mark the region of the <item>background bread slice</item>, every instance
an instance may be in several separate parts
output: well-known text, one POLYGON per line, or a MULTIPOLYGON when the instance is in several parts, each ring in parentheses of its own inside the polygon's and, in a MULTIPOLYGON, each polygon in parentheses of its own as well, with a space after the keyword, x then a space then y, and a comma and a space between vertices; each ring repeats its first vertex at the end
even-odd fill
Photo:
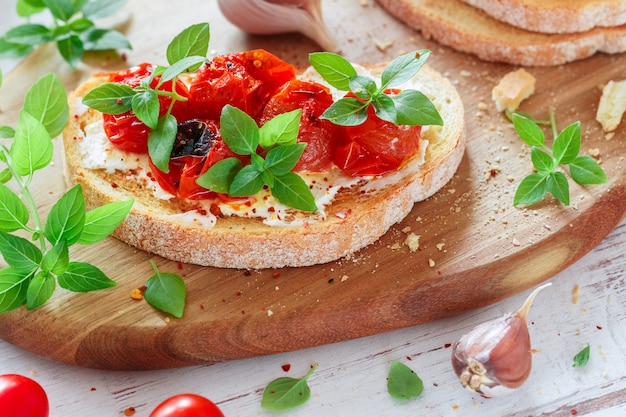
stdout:
POLYGON ((410 26, 422 32, 424 37, 433 39, 462 52, 471 53, 486 61, 501 62, 515 65, 532 66, 554 66, 588 57, 598 52, 619 53, 626 51, 626 25, 604 28, 595 28, 589 31, 569 34, 544 34, 516 28, 493 18, 482 11, 459 0, 377 0, 381 5, 393 15, 410 26))
POLYGON ((71 111, 74 116, 64 133, 65 159, 68 181, 82 183, 87 205, 91 207, 122 199, 135 198, 135 203, 129 215, 113 235, 133 246, 175 261, 209 266, 253 269, 292 266, 304 266, 332 261, 350 254, 374 242, 394 224, 400 221, 412 210, 414 202, 423 200, 438 191, 454 174, 463 156, 465 145, 463 105, 458 93, 451 83, 438 72, 426 66, 417 75, 423 86, 422 92, 430 97, 437 107, 445 122, 444 127, 432 127, 425 132, 424 139, 429 141, 423 166, 417 171, 408 169, 402 171, 401 179, 392 186, 365 193, 353 188, 340 192, 331 207, 327 209, 328 217, 324 222, 311 224, 306 227, 279 227, 266 225, 257 219, 233 217, 219 218, 214 228, 206 228, 180 218, 180 212, 194 209, 194 203, 175 199, 167 201, 157 199, 144 187, 139 186, 123 172, 108 172, 103 169, 93 170, 82 167, 78 143, 84 136, 84 127, 102 117, 97 111, 85 109, 79 100, 85 93, 107 79, 102 77, 93 78, 82 85, 70 96, 71 111))
POLYGON ((606 27, 619 26, 626 23, 626 1, 621 0, 497 0, 462 0, 467 4, 477 7, 496 19, 526 30, 547 33, 568 33, 589 31, 595 27, 606 27))

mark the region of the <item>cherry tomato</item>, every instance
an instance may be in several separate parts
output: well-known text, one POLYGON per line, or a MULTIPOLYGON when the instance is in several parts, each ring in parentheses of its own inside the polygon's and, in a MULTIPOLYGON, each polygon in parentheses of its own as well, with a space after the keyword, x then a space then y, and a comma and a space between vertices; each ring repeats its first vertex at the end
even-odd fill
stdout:
POLYGON ((397 169, 417 153, 419 146, 421 126, 394 125, 377 117, 372 106, 368 107, 368 116, 365 122, 360 125, 343 127, 333 159, 336 165, 350 175, 354 176, 375 175, 384 175, 397 169))
POLYGON ((294 67, 264 50, 254 50, 243 52, 215 56, 211 61, 200 68, 195 79, 190 86, 189 108, 194 117, 205 118, 219 120, 222 108, 227 104, 234 106, 256 119, 270 95, 281 85, 295 77, 295 71, 294 67))
MULTIPOLYGON (((129 152, 144 153, 148 152, 147 140, 150 129, 133 114, 132 110, 118 115, 103 114, 104 130, 111 143, 120 149, 129 152)), ((134 88, 140 85, 141 81, 152 73, 154 66, 147 63, 143 63, 137 66, 112 74, 109 78, 109 82, 122 83, 134 88)), ((179 121, 187 120, 187 102, 177 100, 172 110, 172 115, 179 121)), ((171 97, 159 96, 160 110, 159 116, 164 116, 171 103, 171 97)), ((188 89, 182 81, 176 80, 176 92, 183 97, 188 97, 188 89)), ((158 90, 171 91, 172 87, 172 81, 166 81, 158 90)), ((155 88, 160 77, 155 77, 151 83, 151 87, 155 88)))
POLYGON ((49 405, 47 396, 44 390, 39 383, 25 376, 14 374, 5 374, 0 376, 0 415, 8 417, 48 417, 49 413, 49 405))
POLYGON ((334 101, 328 89, 320 84, 297 80, 291 80, 284 84, 269 100, 263 111, 260 123, 262 124, 279 114, 291 111, 300 108, 302 112, 298 137, 298 141, 308 143, 301 158, 294 168, 295 171, 321 172, 330 170, 333 163, 332 159, 339 131, 338 126, 327 120, 318 118, 334 101))
POLYGON ((194 394, 180 394, 171 397, 165 400, 154 409, 149 417, 224 417, 224 415, 218 407, 211 401, 202 396, 194 394))

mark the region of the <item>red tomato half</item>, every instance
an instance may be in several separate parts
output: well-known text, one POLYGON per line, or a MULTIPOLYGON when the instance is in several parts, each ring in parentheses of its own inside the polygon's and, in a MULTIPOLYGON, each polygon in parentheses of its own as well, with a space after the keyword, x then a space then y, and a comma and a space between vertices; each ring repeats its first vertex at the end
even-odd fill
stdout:
POLYGON ((164 401, 155 408, 150 415, 150 417, 224 417, 224 415, 218 407, 211 401, 199 395, 193 394, 180 394, 169 398, 164 401))
POLYGON ((49 405, 47 396, 44 390, 39 383, 25 376, 14 374, 0 375, 0 415, 8 417, 48 417, 49 413, 49 405))
MULTIPOLYGON (((103 114, 104 130, 111 143, 121 150, 138 153, 148 153, 147 141, 150 129, 133 114, 132 110, 118 115, 103 114)), ((141 81, 152 73, 154 66, 150 64, 145 63, 113 74, 109 78, 110 82, 122 83, 134 88, 140 85, 141 81)), ((187 102, 177 101, 172 110, 172 114, 179 122, 187 119, 187 102)), ((171 97, 159 96, 160 108, 159 116, 164 116, 171 103, 171 97)), ((188 97, 188 89, 182 81, 177 80, 176 87, 176 92, 183 97, 188 97)), ((172 91, 172 82, 167 80, 159 89, 165 91, 172 91)), ((152 88, 157 85, 159 77, 155 77, 151 83, 152 88)))
POLYGON ((288 112, 300 108, 302 111, 298 141, 307 143, 304 153, 294 168, 295 171, 321 172, 330 170, 333 163, 332 158, 339 133, 339 128, 331 122, 319 118, 324 111, 333 103, 333 99, 328 89, 320 84, 296 80, 291 80, 282 86, 269 100, 264 110, 260 121, 261 125, 279 114, 288 112))

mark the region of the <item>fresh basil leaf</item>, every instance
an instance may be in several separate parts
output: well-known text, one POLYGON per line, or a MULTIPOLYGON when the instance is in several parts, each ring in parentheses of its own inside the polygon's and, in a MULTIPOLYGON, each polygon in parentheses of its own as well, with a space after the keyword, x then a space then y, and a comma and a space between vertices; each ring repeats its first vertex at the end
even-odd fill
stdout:
POLYGON ((185 283, 181 277, 173 273, 164 273, 159 271, 155 263, 151 261, 154 269, 155 273, 145 284, 147 288, 144 293, 144 297, 147 302, 154 307, 164 312, 171 314, 177 318, 182 318, 184 311, 186 295, 186 288, 185 283))
POLYGON ((337 101, 327 108, 320 118, 329 120, 336 124, 344 126, 356 126, 362 124, 367 118, 367 108, 369 104, 360 101, 354 98, 344 98, 337 101))
POLYGON ((261 190, 264 184, 261 173, 263 173, 250 164, 242 168, 235 176, 230 186, 229 193, 230 196, 239 197, 252 196, 261 190))
POLYGON ((160 104, 157 92, 149 88, 148 90, 142 91, 134 95, 131 102, 132 109, 138 119, 151 129, 153 130, 157 129, 159 121, 160 104))
POLYGON ((0 231, 0 252, 5 262, 18 273, 30 274, 39 268, 43 255, 40 249, 29 241, 21 237, 13 235, 0 231))
POLYGON ((133 49, 127 38, 121 33, 115 30, 98 28, 93 27, 81 34, 80 38, 83 44, 84 51, 97 51, 123 49, 133 49))
POLYGON ((132 88, 124 84, 113 83, 107 82, 89 91, 82 99, 82 103, 89 107, 106 114, 122 114, 132 109, 132 99, 136 93, 132 88))
POLYGON ((574 356, 573 361, 573 367, 580 367, 584 366, 588 363, 590 356, 590 346, 588 343, 587 346, 580 351, 574 356))
POLYGON ((72 35, 68 37, 57 41, 57 47, 61 55, 66 62, 73 68, 75 68, 84 55, 84 48, 83 43, 79 36, 75 35, 72 35))
POLYGON ((93 21, 85 17, 82 17, 73 21, 68 24, 70 30, 76 32, 83 32, 89 29, 94 27, 95 25, 93 21))
POLYGON ((50 299, 56 287, 56 282, 54 276, 47 272, 41 271, 33 277, 28 286, 26 298, 26 305, 28 310, 32 310, 38 308, 50 299))
POLYGON ((261 176, 262 182, 270 188, 274 187, 275 182, 275 178, 273 174, 268 170, 265 170, 261 171, 261 176))
POLYGON ((12 127, 8 126, 0 126, 0 138, 5 138, 9 139, 14 137, 15 133, 15 131, 12 127))
POLYGON ((35 14, 42 12, 46 8, 41 1, 33 1, 35 2, 24 0, 17 0, 16 9, 17 15, 21 17, 27 18, 35 14))
POLYGON ((52 159, 53 150, 53 146, 51 138, 44 125, 33 116, 22 109, 20 112, 18 124, 15 133, 15 137, 10 152, 14 170, 19 175, 24 176, 32 174, 36 170, 41 169, 49 165, 52 159))
POLYGON ((69 24, 65 24, 63 25, 59 25, 53 28, 52 33, 52 39, 58 42, 58 41, 67 39, 72 35, 72 31, 70 26, 69 24))
POLYGON ((40 24, 29 23, 20 25, 9 30, 5 33, 4 38, 8 43, 22 44, 39 45, 47 42, 51 40, 52 34, 49 28, 40 24))
POLYGON ((413 78, 426 62, 431 53, 428 49, 421 50, 407 53, 396 58, 384 69, 381 75, 381 90, 383 90, 390 87, 397 86, 413 78))
POLYGON ((276 176, 274 180, 274 184, 271 190, 274 197, 281 203, 299 210, 313 212, 317 211, 317 207, 313 196, 310 189, 304 180, 297 174, 289 171, 288 173, 281 176, 276 176))
POLYGON ((394 360, 391 365, 387 381, 387 386, 388 392, 392 397, 403 400, 407 400, 419 396, 423 390, 423 382, 415 372, 406 365, 397 360, 394 360))
POLYGON ((529 145, 532 146, 542 147, 545 142, 545 136, 543 132, 539 126, 530 120, 514 112, 513 117, 513 124, 516 131, 522 140, 529 145))
POLYGON ((0 172, 0 183, 4 184, 5 183, 12 179, 12 175, 11 171, 7 168, 1 171, 0 172))
POLYGON ((350 62, 338 54, 326 52, 317 52, 309 54, 309 62, 313 67, 322 77, 322 78, 332 86, 342 91, 349 91, 350 89, 349 82, 350 78, 357 75, 357 71, 350 62))
POLYGON ((27 291, 29 282, 32 276, 32 273, 21 273, 12 268, 0 269, 0 313, 2 313, 16 309, 26 302, 27 291))
POLYGON ((118 227, 127 216, 135 200, 133 199, 123 201, 119 201, 106 204, 91 210, 86 213, 85 224, 81 235, 77 243, 82 244, 92 244, 97 242, 112 234, 114 230, 118 227))
POLYGON ((282 411, 294 408, 303 404, 310 398, 310 388, 308 385, 308 379, 316 369, 318 365, 314 365, 308 373, 302 378, 281 377, 270 382, 266 387, 262 395, 261 407, 270 411, 282 411))
POLYGON ((0 230, 6 232, 11 232, 20 229, 24 229, 29 219, 29 213, 27 208, 17 195, 6 186, 0 182, 0 230))
POLYGON ((81 185, 77 184, 69 190, 54 204, 49 213, 44 229, 44 235, 51 244, 56 245, 60 240, 65 240, 69 247, 78 241, 84 228, 86 215, 86 208, 81 185))
POLYGON ((367 101, 375 97, 377 92, 377 87, 375 82, 371 78, 363 76, 358 75, 350 78, 349 81, 349 85, 350 89, 357 98, 362 100, 367 101))
POLYGON ((397 120, 398 124, 416 126, 423 126, 430 125, 441 126, 444 124, 441 116, 432 102, 428 97, 421 92, 416 90, 405 90, 396 95, 390 96, 394 103, 398 115, 397 120))
POLYGON ((307 144, 305 143, 295 143, 297 144, 279 146, 274 148, 267 153, 265 160, 265 169, 270 171, 275 176, 281 176, 286 174, 292 170, 299 160, 307 144))
MULTIPOLYGON (((173 65, 179 61, 191 56, 197 56, 204 57, 207 55, 210 38, 210 29, 208 23, 201 23, 190 26, 177 35, 170 43, 167 48, 166 55, 169 64, 173 65)), ((194 70, 198 67, 190 67, 190 70, 194 70)))
POLYGON ((24 102, 24 110, 39 120, 46 129, 51 137, 55 137, 62 133, 69 119, 69 108, 67 100, 65 87, 57 75, 53 73, 49 73, 36 81, 31 87, 26 94, 24 102))
POLYGON ((67 271, 57 277, 59 286, 65 289, 75 292, 87 292, 112 287, 116 285, 116 283, 110 279, 99 269, 91 264, 80 262, 70 262, 67 271))
POLYGON ((8 42, 3 36, 0 40, 0 59, 14 59, 23 57, 31 53, 34 49, 34 45, 28 44, 21 44, 8 42))
POLYGON ((530 174, 522 180, 517 189, 514 198, 514 205, 531 205, 543 199, 547 192, 547 181, 545 176, 538 174, 530 174))
POLYGON ((74 6, 71 0, 43 0, 44 5, 47 7, 53 16, 55 18, 64 22, 68 22, 75 12, 74 6))
POLYGON ((197 184, 209 190, 219 193, 228 195, 230 187, 236 175, 242 168, 242 163, 237 157, 231 157, 220 160, 213 165, 201 176, 196 181, 197 184))
POLYGON ((160 118, 158 124, 157 129, 150 131, 148 138, 148 146, 149 154, 155 166, 164 173, 169 173, 169 162, 178 127, 175 117, 170 114, 160 118))
POLYGON ((579 156, 569 163, 570 174, 575 182, 582 185, 607 183, 608 179, 605 173, 596 160, 586 154, 579 156))
POLYGON ((541 149, 537 147, 533 146, 531 150, 531 160, 533 164, 538 173, 545 176, 552 172, 556 166, 553 158, 547 153, 541 149))
POLYGON ((386 95, 382 95, 372 102, 376 114, 380 119, 391 123, 397 126, 398 122, 398 113, 394 102, 390 96, 386 95))
POLYGON ((65 241, 61 240, 44 255, 41 265, 41 269, 46 272, 51 272, 56 275, 60 275, 67 271, 70 261, 68 247, 65 241))
POLYGON ((222 110, 220 118, 220 132, 225 143, 233 152, 239 155, 251 155, 256 153, 260 138, 259 129, 256 123, 251 117, 241 110, 230 105, 226 105, 222 110))
POLYGON ((196 68, 201 64, 208 61, 205 57, 199 56, 189 56, 175 63, 169 67, 164 71, 162 76, 159 81, 159 85, 173 79, 182 73, 196 68))
POLYGON ((566 205, 570 204, 569 190, 569 186, 566 176, 561 172, 557 171, 549 174, 546 180, 547 190, 556 198, 561 202, 566 205))
POLYGON ((84 16, 93 19, 97 19, 110 16, 119 11, 122 7, 126 5, 127 0, 92 0, 87 2, 81 9, 84 16))
POLYGON ((262 126, 259 130, 259 144, 263 149, 268 149, 276 145, 284 145, 293 144, 297 142, 300 125, 300 121, 302 112, 301 108, 290 112, 280 114, 271 119, 262 126))
POLYGON ((580 122, 575 122, 564 129, 557 137, 554 142, 552 149, 558 164, 567 164, 575 160, 580 150, 581 142, 581 133, 580 122))

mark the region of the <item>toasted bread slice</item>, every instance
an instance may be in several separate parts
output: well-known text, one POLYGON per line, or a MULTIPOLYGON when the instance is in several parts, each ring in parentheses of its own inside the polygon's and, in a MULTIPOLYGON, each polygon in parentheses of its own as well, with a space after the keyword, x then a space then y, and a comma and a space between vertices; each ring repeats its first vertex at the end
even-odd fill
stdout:
POLYGON ((496 19, 525 30, 546 33, 571 33, 588 31, 596 27, 611 27, 626 24, 626 0, 553 0, 549 1, 543 0, 463 0, 464 2, 480 9, 496 19))
POLYGON ((568 34, 547 34, 527 31, 497 20, 480 10, 465 3, 461 0, 377 0, 382 6, 399 19, 422 33, 424 37, 433 39, 456 50, 477 55, 481 60, 527 66, 554 66, 589 57, 598 52, 619 53, 626 51, 626 25, 602 28, 597 27, 588 31, 568 34))
POLYGON ((303 266, 328 262, 348 255, 374 242, 411 211, 415 202, 423 200, 435 193, 453 176, 462 158, 465 146, 463 104, 456 90, 450 82, 438 72, 426 66, 416 75, 423 93, 430 97, 444 120, 444 127, 432 126, 423 132, 423 139, 429 143, 419 161, 409 161, 395 173, 338 191, 332 203, 325 208, 326 218, 307 221, 305 212, 299 214, 305 218, 291 225, 268 225, 258 218, 231 216, 217 217, 214 225, 204 216, 208 213, 198 209, 197 201, 158 198, 144 178, 136 170, 129 172, 116 168, 112 160, 110 169, 101 168, 95 169, 86 168, 91 150, 81 146, 89 130, 103 118, 100 113, 81 104, 81 97, 94 87, 107 80, 107 76, 92 78, 71 94, 70 101, 71 112, 74 116, 64 133, 65 161, 68 181, 82 184, 88 208, 106 203, 133 198, 135 202, 130 214, 113 235, 137 248, 177 261, 217 267, 259 269, 289 266, 303 266))

